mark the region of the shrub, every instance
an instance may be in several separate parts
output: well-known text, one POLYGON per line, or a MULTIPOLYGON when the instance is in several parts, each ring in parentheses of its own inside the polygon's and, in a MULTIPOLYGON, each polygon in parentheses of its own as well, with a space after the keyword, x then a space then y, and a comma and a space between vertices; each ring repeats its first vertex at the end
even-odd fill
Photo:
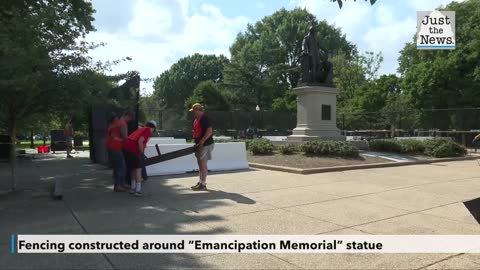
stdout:
POLYGON ((424 142, 419 140, 409 139, 405 140, 399 140, 402 150, 402 152, 407 153, 423 153, 425 149, 424 142))
POLYGON ((426 155, 439 158, 444 157, 454 157, 463 156, 467 153, 466 149, 462 146, 456 143, 450 138, 434 138, 436 139, 425 140, 427 141, 409 140, 373 140, 369 142, 369 146, 370 150, 381 151, 385 152, 408 153, 422 153, 426 155))
POLYGON ((432 139, 429 139, 424 141, 424 146, 425 148, 424 152, 425 154, 430 156, 433 153, 434 149, 444 144, 449 144, 447 143, 453 142, 453 140, 449 138, 436 138, 432 139))
POLYGON ((425 155, 432 156, 437 158, 452 157, 458 157, 463 156, 467 153, 466 149, 449 138, 437 138, 435 139, 427 140, 424 142, 425 148, 425 155))
POLYGON ((377 139, 369 141, 369 149, 374 151, 391 152, 402 153, 403 151, 402 145, 401 145, 400 141, 391 139, 377 139))
POLYGON ((254 155, 263 155, 272 154, 274 149, 274 145, 271 141, 267 139, 260 138, 258 139, 254 139, 249 142, 247 147, 250 152, 254 155))
POLYGON ((293 154, 298 151, 298 147, 296 145, 292 144, 285 144, 287 145, 283 145, 279 146, 279 152, 284 155, 288 155, 293 154))
POLYGON ((358 157, 359 153, 358 149, 351 144, 352 143, 337 141, 313 141, 302 144, 301 151, 308 155, 325 156, 351 157, 358 157))

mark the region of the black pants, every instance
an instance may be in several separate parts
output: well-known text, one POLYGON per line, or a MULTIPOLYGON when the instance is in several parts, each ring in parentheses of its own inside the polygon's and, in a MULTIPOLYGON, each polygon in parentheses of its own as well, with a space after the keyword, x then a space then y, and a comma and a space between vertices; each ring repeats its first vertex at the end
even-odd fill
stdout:
MULTIPOLYGON (((140 157, 140 165, 142 169, 142 177, 145 182, 148 178, 148 176, 146 170, 145 164, 144 162, 146 157, 143 154, 141 159, 140 157)), ((129 170, 127 165, 126 167, 126 183, 130 185, 131 183, 131 179, 130 168, 129 170)), ((124 156, 126 156, 126 151, 124 151, 124 156)))

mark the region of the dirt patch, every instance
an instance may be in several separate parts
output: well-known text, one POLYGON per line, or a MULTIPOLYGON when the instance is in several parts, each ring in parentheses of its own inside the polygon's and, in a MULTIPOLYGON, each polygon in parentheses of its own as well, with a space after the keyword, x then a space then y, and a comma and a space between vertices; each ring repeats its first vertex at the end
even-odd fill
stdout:
POLYGON ((253 163, 257 163, 271 165, 305 169, 340 166, 355 165, 378 163, 388 163, 393 162, 382 158, 375 157, 371 157, 361 156, 358 158, 353 159, 349 159, 330 157, 317 157, 305 156, 304 154, 300 154, 284 155, 277 153, 270 155, 255 156, 250 153, 248 155, 248 161, 253 163))

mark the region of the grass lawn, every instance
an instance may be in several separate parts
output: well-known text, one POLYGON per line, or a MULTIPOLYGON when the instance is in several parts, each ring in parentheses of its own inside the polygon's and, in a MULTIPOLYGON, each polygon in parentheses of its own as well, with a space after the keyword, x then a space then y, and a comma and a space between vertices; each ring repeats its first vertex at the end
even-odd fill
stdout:
MULTIPOLYGON (((29 141, 21 141, 19 145, 18 143, 16 146, 17 149, 31 149, 31 142, 29 141)), ((39 146, 43 146, 43 140, 37 141, 36 139, 34 142, 34 148, 32 149, 36 149, 39 146)), ((88 147, 89 146, 89 142, 88 141, 84 141, 83 144, 84 147, 88 147)), ((46 142, 46 145, 50 145, 50 141, 48 139, 46 142)))
POLYGON ((342 158, 334 157, 314 157, 306 156, 302 153, 298 153, 290 155, 283 155, 279 153, 276 153, 272 155, 253 155, 250 153, 248 153, 248 162, 272 165, 304 169, 328 167, 351 165, 369 164, 376 163, 387 163, 393 161, 387 160, 382 158, 361 156, 357 158, 346 159, 342 158))
MULTIPOLYGON (((19 145, 18 143, 16 146, 17 149, 30 149, 31 143, 30 141, 21 141, 19 145)), ((43 146, 43 140, 37 141, 38 140, 34 141, 34 149, 35 149, 39 146, 43 146)), ((48 139, 46 142, 46 145, 50 145, 50 141, 48 139)))

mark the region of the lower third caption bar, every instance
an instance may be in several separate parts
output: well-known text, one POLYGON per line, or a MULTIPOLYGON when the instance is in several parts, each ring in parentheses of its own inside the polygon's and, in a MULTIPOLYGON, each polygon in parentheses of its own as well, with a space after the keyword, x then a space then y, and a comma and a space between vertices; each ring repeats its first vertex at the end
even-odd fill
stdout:
POLYGON ((16 241, 17 253, 24 253, 480 253, 480 235, 321 235, 186 235, 18 235, 16 241))

